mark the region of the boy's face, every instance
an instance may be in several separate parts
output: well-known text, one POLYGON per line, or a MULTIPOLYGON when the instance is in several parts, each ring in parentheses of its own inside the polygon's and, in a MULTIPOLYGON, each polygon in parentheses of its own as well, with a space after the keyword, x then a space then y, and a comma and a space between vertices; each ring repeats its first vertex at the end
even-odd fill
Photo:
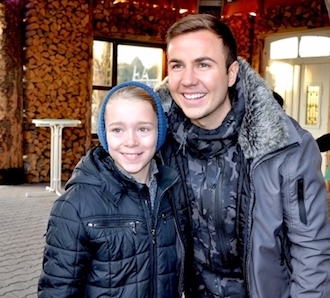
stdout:
POLYGON ((139 99, 135 99, 115 98, 110 100, 107 105, 105 113, 105 126, 109 151, 110 156, 114 159, 115 165, 131 175, 140 183, 148 183, 149 175, 150 162, 155 154, 158 134, 158 123, 157 116, 150 103, 139 99))
POLYGON ((186 116, 191 119, 192 123, 205 129, 213 129, 218 128, 231 108, 231 103, 228 94, 228 87, 232 86, 236 80, 238 69, 238 62, 236 61, 232 64, 227 73, 226 64, 226 60, 222 40, 215 34, 207 30, 201 30, 194 32, 186 33, 173 38, 168 45, 167 51, 168 61, 168 66, 169 88, 174 100, 181 108, 186 116))

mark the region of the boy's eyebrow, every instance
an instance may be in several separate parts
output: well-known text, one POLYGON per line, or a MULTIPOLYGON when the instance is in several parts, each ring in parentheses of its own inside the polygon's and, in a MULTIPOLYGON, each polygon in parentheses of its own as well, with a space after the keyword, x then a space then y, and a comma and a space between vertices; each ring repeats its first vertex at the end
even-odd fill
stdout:
MULTIPOLYGON (((125 125, 125 122, 123 121, 118 121, 114 122, 110 122, 107 126, 109 127, 115 125, 115 126, 118 125, 125 125)), ((144 121, 144 120, 142 121, 138 121, 137 124, 141 125, 150 124, 152 125, 153 123, 149 121, 144 121)))

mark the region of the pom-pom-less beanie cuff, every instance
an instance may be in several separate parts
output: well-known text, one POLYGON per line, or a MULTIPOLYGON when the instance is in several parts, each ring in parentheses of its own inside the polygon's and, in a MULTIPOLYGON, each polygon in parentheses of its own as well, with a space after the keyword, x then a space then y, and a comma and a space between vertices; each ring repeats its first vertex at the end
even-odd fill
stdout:
POLYGON ((145 84, 135 81, 129 81, 117 85, 108 92, 105 97, 100 108, 98 122, 98 137, 101 144, 104 149, 108 152, 108 147, 106 135, 105 122, 105 112, 106 106, 109 100, 113 93, 122 88, 128 86, 134 86, 139 87, 143 89, 149 93, 152 97, 155 103, 157 111, 158 125, 158 136, 156 150, 158 151, 161 147, 165 141, 166 137, 167 125, 165 114, 160 100, 157 94, 150 87, 145 84))

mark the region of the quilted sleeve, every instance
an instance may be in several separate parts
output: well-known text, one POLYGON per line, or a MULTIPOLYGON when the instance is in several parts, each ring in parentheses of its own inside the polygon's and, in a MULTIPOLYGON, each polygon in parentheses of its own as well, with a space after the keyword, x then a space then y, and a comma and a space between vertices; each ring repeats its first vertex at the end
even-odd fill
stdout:
POLYGON ((90 255, 86 247, 86 234, 78 213, 75 207, 65 199, 64 195, 55 202, 50 214, 46 235, 46 242, 44 250, 42 269, 38 286, 38 297, 56 298, 75 297, 83 297, 87 269, 90 259, 90 255))

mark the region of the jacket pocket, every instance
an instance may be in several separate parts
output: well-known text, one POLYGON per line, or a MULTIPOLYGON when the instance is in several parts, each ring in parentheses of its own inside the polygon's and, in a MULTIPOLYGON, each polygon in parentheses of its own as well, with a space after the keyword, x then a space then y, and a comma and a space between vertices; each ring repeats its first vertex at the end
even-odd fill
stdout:
MULTIPOLYGON (((105 264, 108 262, 112 262, 112 266, 115 266, 116 262, 120 262, 125 259, 133 258, 148 239, 148 234, 146 234, 146 222, 141 218, 130 215, 121 215, 119 216, 112 215, 111 217, 97 217, 86 219, 85 226, 88 237, 87 241, 88 249, 93 259, 105 264)), ((142 251, 146 252, 147 248, 142 251)))
POLYGON ((307 218, 305 205, 304 198, 304 182, 303 178, 299 178, 297 184, 297 191, 298 201, 299 213, 300 221, 305 224, 307 224, 307 218))
POLYGON ((103 218, 99 219, 95 219, 88 221, 87 222, 87 227, 93 229, 107 229, 126 228, 130 228, 135 236, 137 233, 136 229, 139 224, 140 224, 141 220, 131 217, 133 218, 124 218, 126 219, 114 218, 109 219, 103 218))

